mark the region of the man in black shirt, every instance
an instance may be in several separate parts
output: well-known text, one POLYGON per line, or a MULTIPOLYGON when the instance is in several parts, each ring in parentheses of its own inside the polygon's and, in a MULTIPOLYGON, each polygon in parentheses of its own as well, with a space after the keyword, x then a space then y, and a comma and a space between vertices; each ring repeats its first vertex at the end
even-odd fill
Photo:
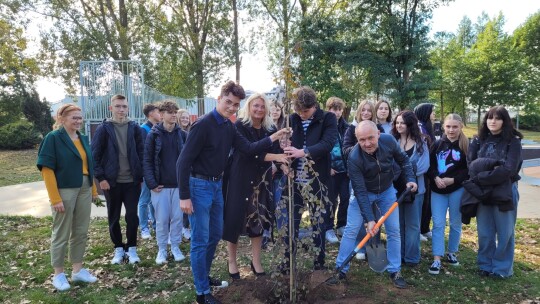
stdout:
POLYGON ((289 131, 283 129, 257 142, 251 143, 240 135, 229 119, 239 109, 241 99, 245 98, 245 93, 242 87, 230 80, 222 87, 216 108, 211 112, 199 118, 191 128, 187 140, 177 163, 177 172, 179 180, 180 196, 180 204, 182 211, 188 214, 192 231, 190 255, 191 264, 197 296, 197 303, 221 303, 210 294, 210 286, 221 287, 228 286, 227 282, 214 279, 209 276, 210 270, 216 247, 222 236, 223 224, 223 208, 222 177, 231 148, 238 149, 247 154, 254 154, 270 150, 273 142, 289 131))

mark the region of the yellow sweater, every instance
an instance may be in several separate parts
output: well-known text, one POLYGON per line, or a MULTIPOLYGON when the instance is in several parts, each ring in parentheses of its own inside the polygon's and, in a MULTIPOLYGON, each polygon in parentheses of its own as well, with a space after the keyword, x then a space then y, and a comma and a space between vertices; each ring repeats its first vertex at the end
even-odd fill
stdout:
MULTIPOLYGON (((47 167, 43 167, 41 172, 43 177, 50 201, 51 205, 54 205, 62 201, 57 185, 55 174, 53 170, 47 167)), ((82 172, 83 170, 83 175, 88 175, 88 165, 87 156, 79 138, 78 140, 73 140, 73 142, 78 151, 81 156, 83 165, 82 172)), ((92 197, 96 197, 98 195, 96 186, 93 181, 92 188, 92 197)))

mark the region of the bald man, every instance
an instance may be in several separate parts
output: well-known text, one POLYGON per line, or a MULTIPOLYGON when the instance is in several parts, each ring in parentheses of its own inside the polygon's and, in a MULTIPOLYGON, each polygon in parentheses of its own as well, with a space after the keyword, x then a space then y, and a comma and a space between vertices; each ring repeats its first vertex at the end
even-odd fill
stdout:
MULTIPOLYGON (((336 262, 336 268, 339 268, 356 246, 356 238, 365 221, 367 225, 367 232, 373 235, 379 232, 374 228, 376 220, 373 210, 375 207, 382 214, 386 213, 396 200, 396 191, 393 186, 392 182, 394 178, 393 161, 397 163, 405 174, 407 181, 407 187, 411 187, 414 193, 417 188, 416 181, 410 161, 406 154, 401 150, 393 136, 386 134, 381 134, 374 122, 370 121, 362 121, 356 128, 355 133, 358 143, 349 154, 348 163, 348 171, 354 194, 358 204, 349 204, 347 221, 336 262)), ((401 247, 399 221, 399 213, 396 209, 384 223, 387 236, 387 255, 388 263, 387 270, 394 285, 399 288, 406 288, 407 284, 400 273, 401 263, 401 247)), ((339 275, 339 279, 345 279, 349 266, 347 265, 339 275)))

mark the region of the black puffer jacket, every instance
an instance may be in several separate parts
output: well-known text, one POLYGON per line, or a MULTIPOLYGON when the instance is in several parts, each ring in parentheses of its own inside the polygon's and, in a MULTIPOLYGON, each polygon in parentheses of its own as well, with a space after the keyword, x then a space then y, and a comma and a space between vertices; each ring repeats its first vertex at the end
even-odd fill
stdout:
POLYGON ((497 205, 502 212, 507 211, 514 210, 511 180, 507 178, 502 183, 496 184, 479 183, 479 175, 487 175, 490 171, 494 171, 498 167, 502 165, 502 161, 491 158, 479 158, 469 163, 469 171, 470 179, 463 182, 463 186, 468 194, 462 196, 461 206, 460 209, 462 213, 462 222, 464 222, 464 218, 468 218, 476 216, 476 212, 477 204, 480 203, 487 205, 497 205))

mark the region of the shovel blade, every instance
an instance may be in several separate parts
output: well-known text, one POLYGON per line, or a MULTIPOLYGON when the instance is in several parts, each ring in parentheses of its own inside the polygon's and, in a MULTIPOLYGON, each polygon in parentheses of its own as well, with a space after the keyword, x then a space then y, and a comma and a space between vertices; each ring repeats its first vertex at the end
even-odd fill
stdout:
POLYGON ((381 273, 385 271, 388 265, 387 255, 385 246, 381 243, 376 244, 371 244, 366 247, 366 253, 369 266, 372 270, 378 273, 381 273))

